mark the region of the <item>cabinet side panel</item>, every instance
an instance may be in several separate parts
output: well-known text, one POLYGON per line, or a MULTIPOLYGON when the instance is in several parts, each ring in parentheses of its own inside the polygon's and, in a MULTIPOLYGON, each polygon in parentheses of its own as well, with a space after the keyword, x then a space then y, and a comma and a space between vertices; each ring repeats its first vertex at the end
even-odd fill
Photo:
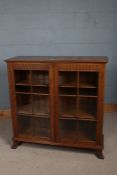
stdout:
POLYGON ((12 121, 13 131, 13 135, 14 137, 17 136, 18 132, 18 130, 16 118, 16 102, 15 87, 14 75, 13 64, 12 63, 8 63, 7 66, 8 70, 7 68, 8 72, 8 74, 9 88, 10 99, 11 111, 12 121))
POLYGON ((49 80, 50 94, 49 99, 50 103, 49 108, 50 106, 50 110, 51 124, 51 136, 53 141, 55 141, 55 101, 54 97, 55 93, 54 86, 54 70, 52 65, 50 65, 49 68, 49 80))
POLYGON ((54 72, 54 77, 55 75, 54 80, 56 81, 54 81, 55 95, 55 120, 56 118, 55 123, 55 139, 57 143, 58 140, 58 118, 59 112, 58 108, 59 104, 57 103, 59 103, 58 94, 59 94, 58 89, 58 68, 56 64, 55 63, 54 72))
POLYGON ((103 64, 101 65, 100 66, 99 76, 98 83, 98 101, 97 110, 98 108, 97 113, 97 143, 99 146, 100 144, 103 150, 103 128, 104 112, 104 94, 105 78, 105 65, 103 64))

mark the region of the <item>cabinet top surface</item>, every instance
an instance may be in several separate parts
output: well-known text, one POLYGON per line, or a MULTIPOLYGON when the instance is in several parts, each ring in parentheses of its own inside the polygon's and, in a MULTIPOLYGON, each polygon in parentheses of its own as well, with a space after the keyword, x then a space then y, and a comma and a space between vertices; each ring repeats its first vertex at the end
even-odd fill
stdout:
POLYGON ((63 61, 67 62, 65 61, 70 62, 89 62, 90 64, 90 62, 94 63, 92 62, 97 63, 106 63, 108 62, 108 58, 105 56, 16 56, 18 57, 9 58, 4 61, 9 62, 65 62, 63 61))

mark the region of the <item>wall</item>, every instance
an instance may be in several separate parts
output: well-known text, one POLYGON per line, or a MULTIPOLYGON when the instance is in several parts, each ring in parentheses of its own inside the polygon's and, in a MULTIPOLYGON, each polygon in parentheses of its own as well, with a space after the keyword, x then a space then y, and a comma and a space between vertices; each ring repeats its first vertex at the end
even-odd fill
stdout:
POLYGON ((88 56, 92 55, 103 56, 108 56, 110 60, 107 66, 106 91, 105 99, 106 103, 117 103, 117 94, 116 92, 117 86, 116 70, 117 60, 117 1, 115 0, 48 0, 0 0, 0 108, 5 108, 9 107, 8 85, 7 80, 7 75, 6 64, 4 63, 4 59, 18 55, 70 55, 77 56, 84 55, 88 56))

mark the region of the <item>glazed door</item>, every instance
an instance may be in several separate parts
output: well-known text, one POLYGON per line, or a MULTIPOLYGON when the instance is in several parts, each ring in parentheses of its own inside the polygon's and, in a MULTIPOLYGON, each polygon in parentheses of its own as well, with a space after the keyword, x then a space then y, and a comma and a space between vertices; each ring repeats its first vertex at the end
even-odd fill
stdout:
POLYGON ((56 138, 58 142, 61 142, 75 144, 80 144, 85 143, 88 145, 96 143, 97 125, 97 120, 98 88, 98 74, 97 70, 88 70, 89 68, 84 70, 80 65, 80 67, 74 64, 71 68, 71 65, 69 64, 63 66, 61 63, 56 69, 56 94, 58 94, 56 97, 56 128, 56 138))
POLYGON ((52 94, 53 90, 53 78, 52 69, 51 65, 47 64, 40 63, 36 64, 29 64, 24 63, 26 64, 20 64, 14 65, 14 73, 13 71, 14 77, 14 81, 15 95, 16 117, 17 133, 18 137, 30 138, 35 139, 49 140, 53 140, 54 139, 53 118, 54 112, 52 107, 53 105, 53 98, 52 94))

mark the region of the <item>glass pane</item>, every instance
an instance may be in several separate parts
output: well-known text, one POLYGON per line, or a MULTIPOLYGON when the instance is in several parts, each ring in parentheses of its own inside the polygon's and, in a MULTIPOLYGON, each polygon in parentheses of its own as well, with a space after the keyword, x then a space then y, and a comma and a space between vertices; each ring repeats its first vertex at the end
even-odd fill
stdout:
POLYGON ((50 137, 50 122, 49 118, 32 117, 30 116, 31 117, 27 116, 18 116, 18 126, 20 135, 25 136, 25 135, 28 136, 33 136, 46 137, 50 137))
POLYGON ((32 91, 33 93, 44 94, 48 94, 49 92, 49 87, 45 87, 47 86, 43 87, 37 86, 39 87, 35 86, 37 87, 32 87, 32 91))
POLYGON ((78 129, 79 133, 79 141, 95 141, 96 139, 96 122, 90 121, 79 121, 79 131, 78 129))
POLYGON ((98 73, 96 72, 79 72, 79 87, 82 88, 94 88, 98 86, 98 73))
POLYGON ((59 113, 60 117, 68 117, 66 118, 71 117, 72 117, 76 116, 77 112, 76 106, 77 108, 76 102, 77 98, 75 97, 71 97, 67 96, 69 97, 60 97, 59 100, 59 104, 60 102, 59 107, 59 113))
POLYGON ((77 138, 76 132, 77 128, 77 120, 70 120, 64 119, 60 119, 59 122, 59 136, 60 140, 68 141, 72 141, 72 142, 76 140, 77 138))
POLYGON ((30 114, 32 113, 32 108, 31 95, 27 94, 16 94, 17 109, 17 112, 20 113, 24 113, 27 114, 25 113, 30 114))
POLYGON ((23 116, 19 116, 17 117, 18 121, 18 124, 19 134, 23 135, 27 135, 32 136, 33 135, 34 127, 33 122, 34 124, 33 120, 35 119, 33 117, 23 116))
POLYGON ((30 83, 30 71, 28 70, 15 70, 14 74, 15 78, 15 83, 21 85, 25 84, 23 85, 28 84, 30 83))
POLYGON ((63 71, 59 72, 59 85, 64 86, 76 86, 77 84, 77 72, 71 71, 63 71))
POLYGON ((32 71, 32 84, 35 85, 48 85, 49 83, 49 75, 48 71, 32 71))
POLYGON ((80 98, 79 101, 79 108, 78 112, 79 114, 79 118, 84 119, 82 118, 92 119, 96 119, 97 107, 97 99, 93 98, 80 98))
POLYGON ((31 87, 30 86, 22 85, 16 85, 16 92, 17 92, 30 93, 31 91, 31 87))
POLYGON ((59 94, 62 95, 77 95, 77 88, 72 88, 64 87, 60 87, 59 90, 59 94))
POLYGON ((80 88, 79 91, 79 95, 92 96, 97 96, 98 92, 97 93, 97 88, 80 88))
POLYGON ((39 118, 41 117, 35 119, 35 125, 34 134, 35 136, 46 137, 50 137, 50 119, 48 118, 45 117, 47 116, 43 116, 43 118, 39 118))
POLYGON ((49 113, 49 103, 48 96, 41 95, 43 96, 37 95, 33 95, 33 114, 38 115, 48 115, 49 113))

